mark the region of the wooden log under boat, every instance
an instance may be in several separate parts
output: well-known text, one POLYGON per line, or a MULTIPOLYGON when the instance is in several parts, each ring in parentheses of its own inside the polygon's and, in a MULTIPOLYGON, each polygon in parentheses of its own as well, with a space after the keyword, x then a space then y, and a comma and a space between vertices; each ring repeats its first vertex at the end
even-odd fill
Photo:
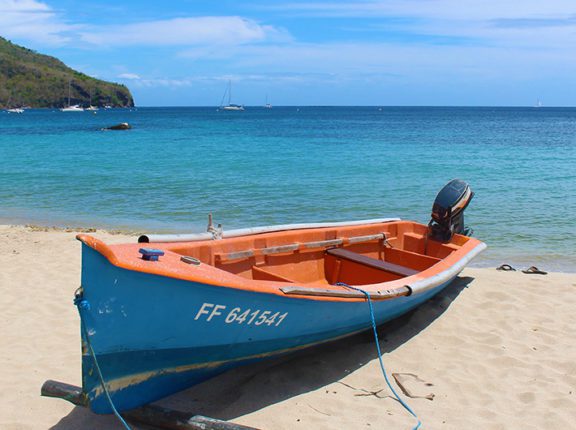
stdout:
MULTIPOLYGON (((139 408, 126 411, 122 414, 124 418, 132 422, 141 423, 158 428, 169 430, 258 430, 254 428, 241 425, 204 416, 187 413, 154 405, 145 405, 139 408)), ((82 391, 82 388, 65 383, 47 379, 41 388, 41 395, 47 397, 60 398, 82 407, 88 406, 87 400, 82 391)))

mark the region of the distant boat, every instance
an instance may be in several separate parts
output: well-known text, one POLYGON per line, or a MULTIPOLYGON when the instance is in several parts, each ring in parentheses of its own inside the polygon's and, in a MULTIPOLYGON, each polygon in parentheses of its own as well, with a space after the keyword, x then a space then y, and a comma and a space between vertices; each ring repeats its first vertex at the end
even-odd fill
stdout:
POLYGON ((81 106, 77 105, 71 105, 71 81, 69 81, 69 87, 68 102, 68 106, 60 109, 60 111, 65 112, 83 112, 84 110, 81 106))
POLYGON ((272 107, 272 106, 268 101, 268 96, 266 93, 266 101, 264 107, 264 108, 269 109, 273 108, 272 107))
POLYGON ((244 109, 243 105, 240 105, 231 103, 231 81, 229 80, 228 86, 226 90, 222 99, 221 105, 219 109, 221 110, 230 111, 244 111, 244 109), (224 100, 226 97, 227 94, 228 96, 228 104, 224 106, 223 104, 224 100))
POLYGON ((65 112, 83 112, 84 110, 85 109, 78 105, 73 105, 63 108, 61 108, 60 111, 65 112))
POLYGON ((11 94, 6 104, 6 112, 11 113, 18 113, 20 114, 24 112, 24 109, 20 107, 9 108, 10 105, 14 105, 11 103, 12 97, 12 95, 11 94))
POLYGON ((226 106, 224 106, 221 108, 222 110, 231 111, 243 111, 245 110, 243 106, 242 105, 230 104, 226 106))
POLYGON ((100 109, 97 107, 92 105, 92 89, 90 92, 90 100, 89 107, 88 107, 84 110, 91 111, 97 111, 100 109))
POLYGON ((541 108, 543 106, 541 100, 538 99, 535 105, 533 106, 536 108, 541 108))

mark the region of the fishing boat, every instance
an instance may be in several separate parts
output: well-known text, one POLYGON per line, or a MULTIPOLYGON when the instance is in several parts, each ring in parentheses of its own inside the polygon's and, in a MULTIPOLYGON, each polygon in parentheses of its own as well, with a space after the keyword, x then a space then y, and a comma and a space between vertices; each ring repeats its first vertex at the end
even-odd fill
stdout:
POLYGON ((367 299, 371 300, 375 322, 380 324, 404 314, 442 291, 486 245, 465 233, 463 212, 474 195, 467 183, 454 179, 440 191, 433 206, 432 219, 428 225, 394 218, 346 222, 284 225, 226 231, 209 221, 208 232, 191 235, 142 235, 136 243, 109 245, 86 233, 76 236, 82 243, 82 276, 75 300, 81 316, 82 358, 82 397, 95 413, 111 413, 111 403, 120 411, 138 407, 199 383, 234 367, 334 340, 369 329, 371 322, 367 299))

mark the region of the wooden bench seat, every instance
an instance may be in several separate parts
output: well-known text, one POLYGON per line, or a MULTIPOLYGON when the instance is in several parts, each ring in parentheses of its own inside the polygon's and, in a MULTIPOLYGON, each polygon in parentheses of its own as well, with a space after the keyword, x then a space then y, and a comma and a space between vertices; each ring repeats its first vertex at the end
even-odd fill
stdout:
POLYGON ((419 273, 419 271, 410 268, 376 259, 341 248, 333 248, 326 250, 326 253, 337 258, 350 261, 376 269, 381 270, 401 276, 406 277, 419 273))

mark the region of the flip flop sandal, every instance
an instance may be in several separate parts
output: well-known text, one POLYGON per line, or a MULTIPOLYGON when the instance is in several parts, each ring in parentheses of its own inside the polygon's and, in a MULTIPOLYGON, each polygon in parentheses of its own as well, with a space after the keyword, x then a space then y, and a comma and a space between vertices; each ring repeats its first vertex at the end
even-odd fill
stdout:
POLYGON ((547 273, 547 272, 539 270, 537 267, 533 266, 531 266, 531 267, 525 270, 522 270, 523 273, 528 274, 537 274, 546 275, 547 273))
POLYGON ((505 271, 517 271, 511 265, 507 264, 502 264, 502 265, 496 268, 496 270, 505 271))

